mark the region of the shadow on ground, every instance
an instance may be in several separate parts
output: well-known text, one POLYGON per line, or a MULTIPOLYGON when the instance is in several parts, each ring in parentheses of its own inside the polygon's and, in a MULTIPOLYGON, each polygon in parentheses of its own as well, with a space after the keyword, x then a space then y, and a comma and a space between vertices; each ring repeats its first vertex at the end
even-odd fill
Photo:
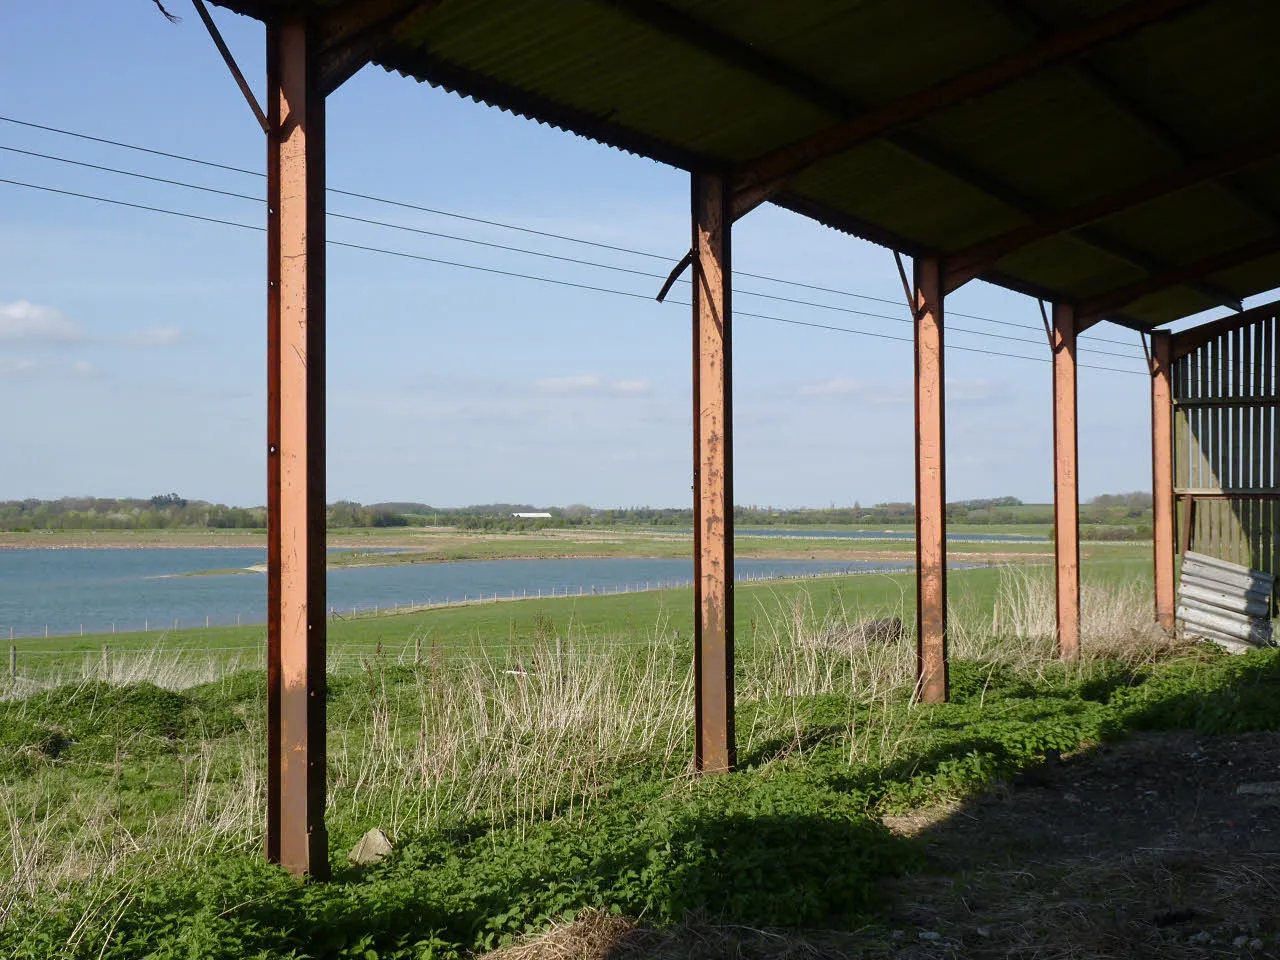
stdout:
MULTIPOLYGON (((1122 737, 1018 772, 972 799, 883 819, 895 837, 924 846, 924 867, 883 883, 889 905, 886 921, 851 932, 781 931, 758 928, 748 920, 732 925, 691 921, 673 928, 653 929, 616 917, 593 913, 540 939, 493 954, 506 960, 609 960, 721 958, 1025 958, 1031 960, 1088 960, 1092 958, 1280 958, 1280 709, 1277 669, 1270 663, 1241 669, 1233 682, 1210 691, 1177 693, 1141 701, 1126 713, 1122 737), (1255 730, 1223 734, 1205 730, 1255 730)), ((1120 688, 1114 685, 1093 692, 1104 701, 1120 688)))

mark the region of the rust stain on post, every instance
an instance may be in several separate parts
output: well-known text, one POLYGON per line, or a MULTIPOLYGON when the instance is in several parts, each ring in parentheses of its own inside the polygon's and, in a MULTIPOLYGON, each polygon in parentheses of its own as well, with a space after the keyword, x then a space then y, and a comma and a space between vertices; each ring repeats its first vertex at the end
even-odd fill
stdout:
POLYGON ((1174 488, 1172 442, 1172 421, 1173 415, 1171 381, 1172 335, 1167 332, 1152 332, 1152 444, 1155 610, 1157 623, 1169 630, 1174 630, 1175 602, 1175 575, 1174 488))
POLYGON ((1079 548, 1077 384, 1076 361, 1077 338, 1074 311, 1070 305, 1055 304, 1053 311, 1052 337, 1054 398, 1053 413, 1055 469, 1054 491, 1057 640, 1059 657, 1072 660, 1078 656, 1080 644, 1080 571, 1079 548))
POLYGON ((268 854, 295 874, 322 878, 328 875, 327 837, 324 826, 325 778, 325 719, 324 682, 326 635, 325 600, 324 302, 324 101, 314 81, 314 54, 307 24, 298 18, 268 24, 268 96, 272 130, 268 156, 269 248, 268 416, 269 598, 268 656, 269 704, 268 854))
POLYGON ((945 702, 948 697, 947 634, 945 459, 945 379, 944 374, 942 265, 937 257, 924 257, 914 261, 915 333, 916 542, 917 578, 917 679, 919 700, 931 703, 945 702))
POLYGON ((727 772, 735 765, 733 661, 733 565, 730 215, 727 185, 723 176, 696 173, 692 175, 694 391, 695 624, 695 765, 701 772, 727 772))

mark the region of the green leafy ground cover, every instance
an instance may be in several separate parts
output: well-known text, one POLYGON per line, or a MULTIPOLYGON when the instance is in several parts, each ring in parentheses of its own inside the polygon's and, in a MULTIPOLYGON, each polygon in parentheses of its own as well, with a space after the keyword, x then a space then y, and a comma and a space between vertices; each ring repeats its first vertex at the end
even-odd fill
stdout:
POLYGON ((1070 752, 1141 730, 1190 729, 1212 734, 1279 728, 1280 650, 1232 658, 1199 647, 1168 658, 1093 659, 1067 668, 1015 637, 985 635, 958 621, 951 704, 931 708, 910 703, 911 647, 847 649, 830 602, 815 595, 757 614, 756 642, 738 661, 740 772, 724 777, 692 777, 687 647, 665 626, 648 626, 650 644, 599 650, 544 611, 522 644, 491 661, 430 659, 412 666, 373 656, 358 671, 330 676, 330 845, 334 882, 298 884, 260 858, 263 675, 249 669, 181 690, 83 681, 0 702, 0 812, 8 821, 0 845, 0 956, 15 958, 454 958, 489 949, 586 908, 601 908, 665 925, 690 913, 755 926, 850 929, 880 915, 885 881, 922 865, 922 849, 884 828, 881 816, 967 795, 1042 762, 1048 751, 1070 752), (350 866, 343 853, 372 825, 389 830, 397 850, 369 869, 350 866))

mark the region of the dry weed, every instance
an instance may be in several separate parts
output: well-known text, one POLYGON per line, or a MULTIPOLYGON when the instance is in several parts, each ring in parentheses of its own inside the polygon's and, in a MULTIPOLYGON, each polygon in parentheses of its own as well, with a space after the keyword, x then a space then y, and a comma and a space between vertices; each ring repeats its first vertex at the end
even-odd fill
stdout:
MULTIPOLYGON (((329 720, 329 810, 355 822, 375 816, 389 835, 482 817, 525 827, 549 816, 583 819, 615 769, 640 756, 675 782, 690 771, 687 742, 695 708, 688 638, 679 638, 662 616, 641 643, 594 635, 574 626, 546 629, 533 646, 493 657, 482 650, 446 659, 431 652, 408 681, 389 678, 389 668, 412 661, 417 644, 362 663, 369 695, 331 705, 329 720)), ((262 730, 252 727, 227 742, 195 744, 183 762, 183 801, 141 827, 126 828, 108 791, 93 802, 78 796, 55 798, 30 782, 0 785, 0 920, 14 899, 52 890, 77 877, 110 878, 126 858, 183 865, 211 849, 260 844, 265 785, 262 730), (230 752, 237 774, 229 780, 217 773, 230 752)), ((803 751, 814 698, 833 693, 851 698, 847 725, 834 733, 851 762, 896 756, 913 731, 888 721, 890 711, 912 694, 916 651, 904 597, 897 609, 856 609, 837 602, 821 617, 803 592, 796 597, 762 594, 749 631, 740 629, 739 651, 751 667, 738 675, 737 702, 756 707, 737 731, 743 753, 782 742, 784 755, 803 751), (908 628, 896 642, 877 642, 850 628, 870 618, 900 618, 908 628)), ((953 613, 953 656, 1003 661, 1032 671, 1053 662, 1052 593, 1046 577, 1011 569, 1001 583, 1002 622, 995 625, 963 607, 953 613)), ((26 696, 57 680, 155 683, 175 690, 227 676, 236 663, 158 647, 137 655, 87 656, 80 669, 9 690, 11 699, 26 696)), ((1150 604, 1137 588, 1087 586, 1085 593, 1085 653, 1136 660, 1163 656, 1172 649, 1163 635, 1146 627, 1150 604)))

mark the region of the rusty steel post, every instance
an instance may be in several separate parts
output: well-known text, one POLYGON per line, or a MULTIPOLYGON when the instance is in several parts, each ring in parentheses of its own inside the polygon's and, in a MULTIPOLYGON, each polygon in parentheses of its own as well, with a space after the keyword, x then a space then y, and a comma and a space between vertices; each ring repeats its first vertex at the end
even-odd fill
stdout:
POLYGON ((1070 305, 1054 304, 1051 333, 1053 373, 1054 500, 1056 593, 1057 649, 1061 659, 1076 659, 1080 647, 1080 579, 1077 386, 1076 352, 1077 335, 1074 311, 1070 305))
POLYGON ((1171 376, 1172 358, 1172 335, 1166 331, 1152 332, 1152 444, 1155 614, 1157 623, 1169 631, 1174 629, 1175 605, 1175 555, 1172 402, 1171 376))
POLYGON ((942 264, 937 256, 914 259, 914 306, 917 608, 917 688, 919 700, 930 703, 944 702, 948 699, 945 465, 945 398, 942 264))
POLYGON ((693 356, 695 656, 695 767, 703 773, 731 771, 737 760, 734 727, 732 421, 731 358, 731 196, 724 176, 696 173, 692 174, 693 356))
POLYGON ((327 834, 324 827, 326 730, 324 697, 326 640, 325 593, 325 231, 324 99, 316 88, 314 51, 308 23, 297 17, 267 24, 268 102, 270 134, 268 138, 268 689, 269 729, 267 855, 296 875, 323 878, 329 874, 327 834))
POLYGON ((267 413, 266 417, 267 519, 267 633, 266 658, 267 686, 267 805, 265 853, 269 862, 280 863, 280 615, 281 544, 280 539, 280 429, 279 414, 280 376, 280 158, 277 132, 280 128, 279 63, 274 39, 269 33, 266 56, 268 87, 266 107, 267 281, 267 413))

